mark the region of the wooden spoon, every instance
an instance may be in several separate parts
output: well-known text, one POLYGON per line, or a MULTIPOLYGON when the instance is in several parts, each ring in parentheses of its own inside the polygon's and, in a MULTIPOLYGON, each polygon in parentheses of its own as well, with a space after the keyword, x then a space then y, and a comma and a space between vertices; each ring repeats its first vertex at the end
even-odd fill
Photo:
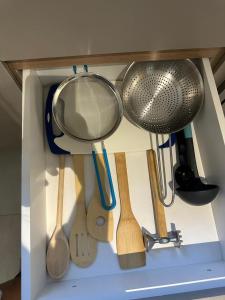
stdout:
MULTIPOLYGON (((95 189, 94 194, 88 207, 87 218, 87 225, 88 231, 95 239, 106 242, 112 241, 113 237, 113 233, 114 225, 113 215, 112 211, 108 211, 103 208, 100 201, 100 197, 98 185, 96 178, 95 185, 95 189)), ((102 184, 102 188, 104 193, 107 204, 110 204, 109 196, 106 190, 104 178, 106 177, 106 171, 104 165, 104 159, 102 154, 98 154, 97 157, 100 175, 102 184)))
POLYGON ((47 266, 47 270, 51 278, 56 279, 63 277, 67 270, 69 265, 70 257, 68 241, 66 236, 62 228, 63 201, 64 183, 64 173, 65 159, 64 155, 59 155, 59 173, 58 194, 57 215, 56 222, 56 226, 48 245, 46 262, 47 266))
POLYGON ((85 201, 85 189, 84 182, 85 184, 84 171, 84 155, 80 154, 75 154, 77 155, 73 155, 73 161, 75 176, 76 200, 76 212, 73 226, 71 231, 69 243, 70 245, 70 249, 71 257, 73 262, 80 267, 87 267, 95 261, 97 250, 97 240, 90 236, 87 230, 87 226, 86 221, 87 221, 85 201))
POLYGON ((123 269, 127 269, 141 267, 146 264, 146 260, 144 243, 141 229, 132 211, 130 202, 128 182, 126 164, 126 160, 125 153, 116 153, 115 155, 117 174, 121 206, 121 213, 120 218, 117 229, 117 251, 120 267, 123 269))

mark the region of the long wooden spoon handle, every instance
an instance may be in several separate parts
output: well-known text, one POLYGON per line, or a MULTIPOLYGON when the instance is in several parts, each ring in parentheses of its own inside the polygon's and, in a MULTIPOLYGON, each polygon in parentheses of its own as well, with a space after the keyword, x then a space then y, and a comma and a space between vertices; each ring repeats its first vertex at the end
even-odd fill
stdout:
POLYGON ((82 154, 75 154, 77 155, 72 155, 73 165, 75 176, 75 182, 76 200, 76 206, 83 207, 85 210, 85 199, 84 176, 84 155, 82 154))
POLYGON ((160 192, 159 188, 160 188, 159 184, 157 167, 155 150, 150 149, 152 150, 147 150, 147 155, 148 167, 150 182, 152 197, 153 207, 154 211, 155 223, 157 232, 160 238, 164 238, 168 237, 166 222, 165 215, 164 207, 160 199, 160 192))
POLYGON ((127 173, 125 152, 120 152, 122 153, 115 153, 116 168, 117 174, 118 185, 120 198, 121 206, 121 217, 125 218, 130 216, 133 215, 130 202, 129 190, 127 173))
POLYGON ((63 210, 63 202, 64 184, 64 174, 65 160, 65 156, 63 155, 59 155, 59 171, 58 188, 58 192, 57 209, 56 226, 59 228, 61 228, 62 224, 63 210))

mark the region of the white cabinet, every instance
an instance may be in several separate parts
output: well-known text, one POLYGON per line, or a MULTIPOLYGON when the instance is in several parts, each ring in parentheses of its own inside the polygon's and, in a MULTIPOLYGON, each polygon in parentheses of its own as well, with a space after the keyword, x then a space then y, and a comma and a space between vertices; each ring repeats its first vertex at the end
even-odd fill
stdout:
POLYGON ((0 284, 12 279, 20 272, 20 219, 21 195, 20 191, 21 173, 21 100, 22 96, 21 92, 13 80, 10 76, 2 63, 0 63, 0 134, 1 138, 0 149, 0 163, 1 167, 0 176, 0 237, 1 241, 0 252, 0 284))
MULTIPOLYGON (((115 221, 114 238, 111 244, 99 242, 97 258, 93 265, 85 269, 78 268, 72 262, 68 272, 62 280, 54 282, 47 277, 45 264, 46 244, 54 228, 57 196, 57 157, 50 153, 45 138, 43 116, 46 95, 50 85, 63 79, 67 76, 72 74, 72 68, 40 71, 23 70, 23 123, 22 158, 22 300, 31 300, 75 299, 84 300, 107 300, 138 299, 189 291, 194 291, 225 286, 225 185, 224 181, 225 173, 225 124, 223 114, 210 65, 208 59, 203 59, 198 62, 204 79, 205 93, 205 104, 193 123, 195 145, 199 170, 201 174, 220 186, 220 193, 213 203, 202 207, 191 206, 185 203, 176 196, 174 207, 166 209, 167 224, 175 223, 177 228, 182 231, 184 243, 180 249, 169 246, 158 246, 147 254, 147 263, 145 267, 128 271, 124 271, 119 268, 116 253, 116 230, 120 209, 114 158, 109 142, 110 162, 117 200, 117 207, 113 212, 115 221)), ((140 149, 134 152, 125 149, 128 169, 128 177, 133 211, 141 226, 145 227, 151 232, 155 232, 150 190, 148 178, 145 151, 140 149)), ((71 158, 68 154, 66 159, 64 205, 64 211, 63 220, 65 232, 69 233, 74 214, 75 194, 71 158)), ((105 65, 103 66, 92 66, 89 70, 101 74, 111 80, 121 80, 120 75, 125 65, 105 65)), ((90 199, 93 177, 91 159, 87 155, 86 162, 89 184, 88 194, 90 199)), ((141 144, 142 135, 132 136, 133 143, 141 144)), ((130 126, 127 130, 127 135, 131 136, 133 132, 130 126)), ((166 153, 167 162, 170 154, 166 153)), ((167 165, 169 179, 169 164, 167 165)))
POLYGON ((112 1, 96 0, 67 0, 66 4, 59 0, 49 0, 43 5, 36 1, 15 1, 0 1, 0 34, 1 38, 0 51, 0 60, 4 61, 75 56, 84 55, 98 55, 110 53, 137 52, 176 49, 206 48, 215 47, 224 47, 225 41, 224 30, 225 24, 224 17, 225 3, 220 0, 191 0, 183 2, 176 0, 169 2, 162 0, 122 0, 116 4, 112 1))

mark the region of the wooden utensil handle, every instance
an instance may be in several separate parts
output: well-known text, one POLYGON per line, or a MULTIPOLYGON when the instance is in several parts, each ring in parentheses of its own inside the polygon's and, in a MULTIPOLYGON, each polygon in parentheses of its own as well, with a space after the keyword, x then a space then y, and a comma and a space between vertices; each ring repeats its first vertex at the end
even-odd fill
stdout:
POLYGON ((59 155, 59 171, 58 188, 58 192, 57 209, 56 225, 59 229, 62 225, 63 209, 63 202, 64 184, 64 174, 65 160, 65 156, 63 155, 59 155))
POLYGON ((76 204, 78 207, 78 205, 84 208, 85 210, 85 197, 84 178, 84 155, 82 154, 74 154, 76 155, 72 155, 73 165, 73 167, 75 175, 75 184, 76 200, 76 204))
POLYGON ((127 173, 125 152, 120 152, 122 153, 115 153, 115 158, 117 175, 118 185, 120 198, 121 208, 121 215, 125 218, 130 216, 133 215, 130 202, 129 190, 127 173))
POLYGON ((168 237, 166 222, 165 215, 164 207, 160 199, 160 188, 159 184, 157 167, 156 156, 155 151, 151 149, 152 150, 147 150, 147 155, 148 167, 150 182, 152 197, 155 221, 156 229, 159 236, 159 237, 164 238, 168 237))

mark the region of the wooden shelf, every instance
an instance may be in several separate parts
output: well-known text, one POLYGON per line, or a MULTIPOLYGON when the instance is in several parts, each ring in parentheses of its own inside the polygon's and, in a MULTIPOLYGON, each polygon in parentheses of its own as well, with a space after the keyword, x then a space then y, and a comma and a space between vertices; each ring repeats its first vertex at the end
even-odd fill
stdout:
POLYGON ((85 64, 93 65, 94 64, 106 64, 129 63, 135 61, 162 60, 173 60, 184 59, 188 58, 192 59, 205 57, 212 58, 212 64, 218 68, 222 57, 223 58, 225 52, 225 48, 200 48, 196 49, 182 49, 172 50, 154 51, 136 52, 118 53, 104 54, 90 55, 78 56, 66 57, 46 58, 42 58, 27 60, 20 60, 3 62, 18 86, 22 87, 22 84, 20 71, 24 69, 46 69, 67 67, 76 64, 80 65, 85 64))
POLYGON ((70 66, 74 64, 96 64, 119 63, 128 63, 134 61, 160 60, 169 60, 190 58, 213 57, 217 56, 223 49, 225 52, 225 48, 204 48, 200 49, 191 49, 171 50, 144 52, 138 52, 116 53, 107 54, 89 55, 68 57, 46 58, 38 59, 24 60, 12 61, 6 62, 8 66, 12 69, 18 70, 27 69, 43 69, 56 68, 70 66))

